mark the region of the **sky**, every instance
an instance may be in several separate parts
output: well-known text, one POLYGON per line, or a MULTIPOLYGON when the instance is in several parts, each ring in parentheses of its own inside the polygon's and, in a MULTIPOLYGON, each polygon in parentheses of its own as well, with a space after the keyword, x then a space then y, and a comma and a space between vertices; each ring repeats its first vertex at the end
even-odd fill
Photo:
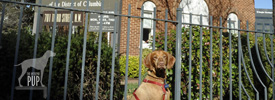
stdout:
POLYGON ((255 8, 259 8, 268 9, 272 9, 272 0, 255 0, 255 8))

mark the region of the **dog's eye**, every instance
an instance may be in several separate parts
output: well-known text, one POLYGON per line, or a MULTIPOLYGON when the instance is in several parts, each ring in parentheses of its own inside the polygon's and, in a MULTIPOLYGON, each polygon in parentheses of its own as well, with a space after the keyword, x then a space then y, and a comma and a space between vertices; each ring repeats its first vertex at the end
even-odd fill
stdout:
POLYGON ((164 55, 163 58, 166 58, 166 55, 164 55))
POLYGON ((157 57, 155 56, 152 58, 157 59, 157 57))

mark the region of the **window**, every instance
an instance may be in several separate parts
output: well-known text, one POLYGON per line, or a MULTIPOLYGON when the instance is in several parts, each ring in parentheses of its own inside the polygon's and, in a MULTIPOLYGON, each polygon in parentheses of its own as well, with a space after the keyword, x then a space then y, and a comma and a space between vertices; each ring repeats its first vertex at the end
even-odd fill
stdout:
POLYGON ((186 23, 190 23, 190 19, 189 17, 191 12, 192 16, 192 23, 195 24, 200 24, 200 15, 202 15, 202 24, 205 25, 209 25, 209 14, 208 7, 205 1, 203 0, 182 0, 179 6, 179 8, 183 8, 183 12, 182 12, 183 14, 182 21, 186 23))
POLYGON ((257 23, 256 28, 258 29, 262 29, 263 28, 263 24, 261 23, 257 23))
POLYGON ((151 29, 149 29, 143 28, 143 41, 148 42, 149 38, 149 35, 151 31, 151 29))
POLYGON ((262 23, 257 23, 257 25, 262 25, 262 23))
POLYGON ((256 17, 256 19, 274 19, 271 17, 256 17))
POLYGON ((264 29, 267 31, 265 32, 270 32, 272 28, 272 26, 270 24, 266 23, 264 27, 264 29))
MULTIPOLYGON (((145 19, 143 21, 143 41, 142 48, 151 48, 149 42, 151 40, 151 36, 154 34, 152 33, 153 27, 153 20, 145 19)), ((152 2, 150 1, 146 1, 146 3, 145 1, 143 5, 144 9, 144 15, 143 15, 144 17, 153 18, 154 16, 154 8, 157 6, 152 2)))
POLYGON ((258 32, 260 30, 261 33, 264 29, 266 33, 267 32, 270 32, 273 28, 273 27, 272 23, 257 23, 257 26, 256 27, 258 32))
MULTIPOLYGON (((228 20, 227 25, 228 29, 230 25, 230 28, 237 29, 238 29, 238 20, 239 22, 237 15, 234 13, 230 13, 228 16, 227 20, 228 20), (229 20, 230 18, 230 22, 229 24, 229 20)), ((238 30, 231 30, 231 33, 235 36, 239 35, 238 34, 238 30)), ((228 31, 229 33, 229 30, 228 31)))

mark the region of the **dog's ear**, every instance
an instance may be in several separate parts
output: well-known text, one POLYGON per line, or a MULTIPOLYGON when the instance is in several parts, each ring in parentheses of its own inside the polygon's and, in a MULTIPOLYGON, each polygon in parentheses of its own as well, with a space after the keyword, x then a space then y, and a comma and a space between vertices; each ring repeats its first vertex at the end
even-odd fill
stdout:
POLYGON ((143 63, 146 67, 150 69, 151 65, 151 56, 152 54, 151 53, 149 54, 144 58, 143 63))
POLYGON ((167 69, 169 69, 173 68, 174 64, 176 60, 175 57, 167 52, 166 53, 168 56, 167 65, 167 69))

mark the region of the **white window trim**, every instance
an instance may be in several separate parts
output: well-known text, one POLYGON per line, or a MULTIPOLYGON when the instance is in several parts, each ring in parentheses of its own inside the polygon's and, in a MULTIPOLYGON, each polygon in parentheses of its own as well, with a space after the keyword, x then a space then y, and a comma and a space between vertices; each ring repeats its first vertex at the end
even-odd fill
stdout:
MULTIPOLYGON (((209 25, 209 8, 207 4, 204 0, 182 0, 180 3, 179 8, 182 8, 183 9, 182 13, 183 17, 182 15, 182 21, 186 23, 190 23, 190 12, 192 15, 192 24, 200 24, 200 15, 202 15, 202 25, 209 25), (204 11, 201 11, 201 9, 204 9, 204 11)), ((186 26, 190 26, 188 25, 183 25, 186 26)))
MULTIPOLYGON (((147 44, 146 42, 142 40, 142 47, 143 49, 147 48, 152 49, 151 45, 150 47, 150 43, 151 41, 152 43, 153 29, 153 23, 154 25, 153 20, 150 20, 151 25, 149 26, 151 27, 143 27, 143 29, 142 30, 146 28, 149 29, 150 29, 148 40, 149 41, 147 44)), ((146 9, 146 7, 144 11, 143 17, 145 13, 146 14, 151 14, 151 18, 155 17, 154 16, 154 9, 156 6, 153 2, 149 1, 145 1, 147 2, 144 2, 143 6, 147 4, 145 3, 149 3, 146 5, 153 5, 150 7, 146 6, 150 9, 146 9)), ((146 26, 144 24, 146 23, 143 23, 143 26, 146 26)))
MULTIPOLYGON (((227 28, 229 28, 229 22, 228 24, 229 21, 229 17, 230 19, 230 28, 237 29, 238 29, 238 23, 239 19, 237 15, 234 13, 230 13, 227 18, 227 28)), ((238 30, 231 30, 232 35, 236 37, 238 36, 238 30)), ((229 32, 229 29, 226 31, 229 32)))

